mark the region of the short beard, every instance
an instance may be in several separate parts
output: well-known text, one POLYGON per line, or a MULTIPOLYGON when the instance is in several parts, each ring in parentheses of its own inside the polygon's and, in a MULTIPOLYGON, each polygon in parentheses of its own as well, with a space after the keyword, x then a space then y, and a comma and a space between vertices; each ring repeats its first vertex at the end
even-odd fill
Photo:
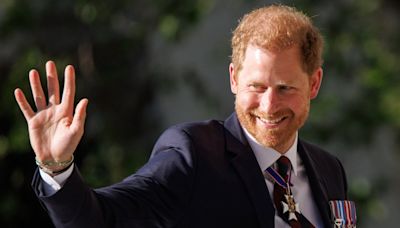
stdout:
POLYGON ((293 111, 288 109, 277 112, 270 116, 266 116, 261 113, 255 109, 248 112, 246 112, 240 107, 235 103, 235 108, 239 121, 244 128, 256 139, 258 143, 265 147, 272 148, 281 153, 285 153, 292 144, 297 132, 303 125, 308 116, 309 107, 299 116, 296 117, 293 111), (283 121, 291 121, 288 126, 284 129, 267 129, 261 130, 256 128, 257 115, 258 116, 266 119, 271 118, 278 118, 284 116, 289 119, 283 121))

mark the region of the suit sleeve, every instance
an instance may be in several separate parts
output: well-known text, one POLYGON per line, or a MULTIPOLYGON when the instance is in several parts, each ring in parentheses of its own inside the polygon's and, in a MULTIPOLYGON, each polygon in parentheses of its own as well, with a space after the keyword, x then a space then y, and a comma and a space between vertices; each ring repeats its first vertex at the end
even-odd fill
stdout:
POLYGON ((63 188, 53 195, 46 196, 40 190, 43 183, 37 171, 34 177, 32 185, 36 194, 47 211, 56 227, 94 227, 98 228, 105 227, 174 227, 184 215, 185 209, 188 205, 193 186, 195 165, 192 145, 189 135, 179 128, 172 128, 163 133, 155 146, 148 163, 135 173, 118 183, 99 189, 91 189, 85 184, 79 171, 76 167, 72 174, 65 184, 63 188))

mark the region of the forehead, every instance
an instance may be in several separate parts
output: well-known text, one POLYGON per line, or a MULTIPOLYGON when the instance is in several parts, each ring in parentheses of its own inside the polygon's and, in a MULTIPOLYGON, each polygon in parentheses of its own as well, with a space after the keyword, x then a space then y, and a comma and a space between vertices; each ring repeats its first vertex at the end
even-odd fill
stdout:
POLYGON ((242 87, 251 84, 261 84, 265 86, 280 85, 289 85, 299 87, 303 86, 309 83, 309 78, 307 73, 303 69, 300 64, 299 49, 295 47, 277 52, 271 51, 255 46, 249 46, 246 51, 246 55, 242 65, 242 69, 239 71, 238 78, 238 82, 242 87))
POLYGON ((294 46, 290 48, 278 51, 273 51, 252 45, 249 45, 246 50, 244 59, 243 64, 243 71, 267 71, 270 73, 298 73, 302 72, 305 73, 302 68, 300 57, 300 51, 298 47, 294 46))

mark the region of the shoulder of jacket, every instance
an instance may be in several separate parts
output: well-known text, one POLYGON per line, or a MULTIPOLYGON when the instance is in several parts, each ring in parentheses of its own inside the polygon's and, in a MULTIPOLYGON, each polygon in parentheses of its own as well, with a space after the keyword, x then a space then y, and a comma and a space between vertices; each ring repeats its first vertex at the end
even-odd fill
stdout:
POLYGON ((183 131, 189 134, 194 134, 200 132, 212 132, 223 127, 223 121, 219 120, 204 120, 206 121, 188 122, 182 123, 174 125, 168 128, 167 131, 174 130, 183 131))
POLYGON ((318 156, 319 158, 323 158, 325 159, 339 161, 339 160, 335 155, 328 151, 313 143, 303 140, 299 139, 299 143, 303 146, 306 151, 310 151, 310 156, 318 156))

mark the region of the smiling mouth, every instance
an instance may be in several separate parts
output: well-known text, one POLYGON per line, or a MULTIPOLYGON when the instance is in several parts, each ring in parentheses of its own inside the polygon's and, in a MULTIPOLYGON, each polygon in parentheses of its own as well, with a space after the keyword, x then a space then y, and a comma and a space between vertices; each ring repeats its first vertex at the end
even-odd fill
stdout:
POLYGON ((268 119, 263 118, 259 116, 257 116, 255 117, 263 123, 269 126, 276 126, 283 122, 283 121, 287 119, 287 116, 283 116, 278 118, 268 119))

